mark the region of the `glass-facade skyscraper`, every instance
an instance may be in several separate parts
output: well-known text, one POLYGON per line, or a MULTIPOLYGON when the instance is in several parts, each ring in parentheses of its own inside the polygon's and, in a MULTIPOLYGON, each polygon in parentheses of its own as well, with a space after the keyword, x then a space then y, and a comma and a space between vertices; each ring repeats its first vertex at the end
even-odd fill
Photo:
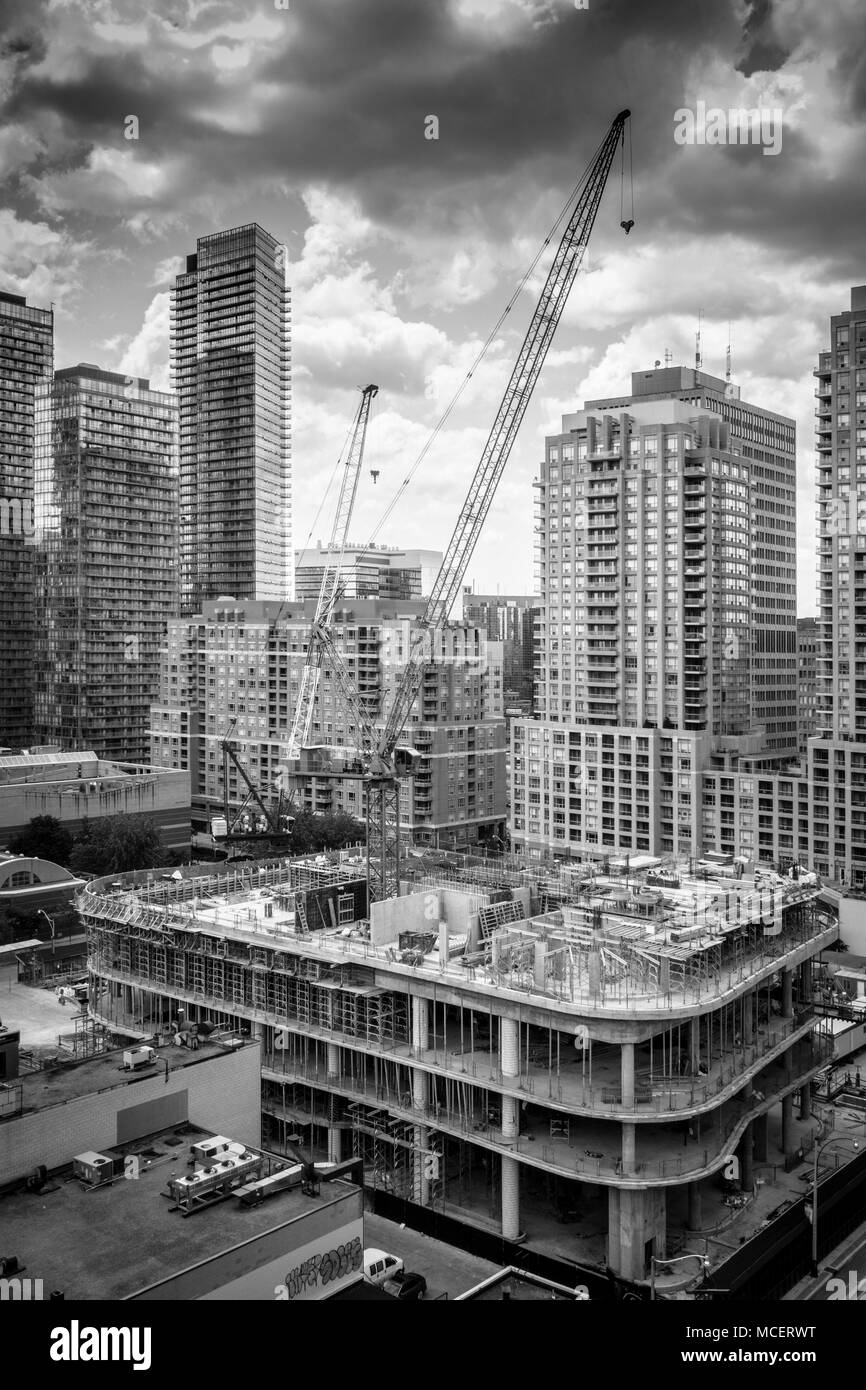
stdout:
POLYGON ((50 378, 53 366, 53 311, 28 306, 24 297, 0 291, 0 746, 17 750, 32 741, 32 673, 34 626, 33 589, 35 392, 37 384, 50 378))
POLYGON ((289 292, 286 286, 286 251, 271 235, 255 223, 200 238, 183 274, 177 277, 172 298, 172 379, 179 407, 181 512, 181 614, 199 613, 204 602, 227 594, 240 599, 286 599, 293 592, 291 522, 289 292))
POLYGON ((82 364, 60 371, 37 391, 35 495, 36 563, 35 725, 38 742, 93 750, 103 757, 145 763, 149 758, 149 709, 158 687, 159 663, 168 618, 177 611, 178 496, 176 408, 172 395, 150 389, 149 382, 82 364))

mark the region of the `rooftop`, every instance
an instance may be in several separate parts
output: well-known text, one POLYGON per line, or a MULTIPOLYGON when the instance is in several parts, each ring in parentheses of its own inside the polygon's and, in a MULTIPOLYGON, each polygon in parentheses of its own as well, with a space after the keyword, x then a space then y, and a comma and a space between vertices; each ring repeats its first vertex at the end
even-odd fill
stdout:
POLYGON ((74 750, 65 752, 33 753, 21 752, 0 757, 0 784, 9 785, 87 780, 115 780, 171 773, 173 769, 152 767, 142 764, 107 760, 99 757, 93 750, 74 750))
MULTIPOLYGON (((737 879, 722 872, 695 877, 685 867, 601 873, 594 866, 564 867, 561 875, 533 881, 519 875, 507 902, 495 888, 497 869, 422 873, 400 898, 372 905, 371 918, 329 924, 320 912, 312 919, 300 895, 312 885, 300 882, 303 862, 287 860, 241 874, 236 871, 129 889, 122 881, 95 880, 79 894, 78 907, 92 919, 128 924, 144 935, 176 933, 172 944, 189 943, 190 933, 225 938, 229 955, 245 956, 250 947, 263 948, 276 969, 281 953, 299 954, 326 962, 379 964, 392 974, 457 980, 466 991, 543 1000, 546 1005, 589 1013, 634 1011, 660 1016, 735 992, 761 973, 774 973, 780 957, 800 947, 814 949, 818 936, 834 939, 837 923, 796 911, 816 900, 821 888, 812 874, 796 881, 761 872, 737 879)), ((358 881, 361 867, 349 863, 328 869, 321 882, 358 881)))
POLYGON ((154 1064, 132 1071, 126 1070, 123 1064, 124 1048, 113 1049, 83 1061, 62 1057, 57 1068, 22 1073, 17 1080, 22 1086, 23 1113, 40 1110, 88 1095, 96 1094, 120 1087, 133 1086, 143 1079, 162 1074, 166 1067, 172 1072, 194 1066, 215 1057, 228 1055, 226 1042, 200 1040, 196 1051, 172 1044, 156 1048, 154 1064))
MULTIPOLYGON (((212 1136, 211 1132, 185 1124, 103 1152, 111 1156, 136 1154, 141 1158, 138 1181, 118 1181, 89 1190, 70 1172, 52 1177, 39 1194, 23 1191, 0 1197, 0 1214, 6 1254, 15 1254, 27 1277, 42 1279, 45 1291, 62 1290, 68 1299, 121 1299, 190 1267, 325 1206, 349 1189, 343 1181, 322 1185, 317 1195, 306 1195, 298 1188, 282 1191, 255 1207, 244 1206, 234 1195, 184 1220, 165 1194, 169 1179, 188 1175, 189 1146, 212 1136)), ((289 1159, 266 1155, 266 1161, 288 1167, 289 1159)))

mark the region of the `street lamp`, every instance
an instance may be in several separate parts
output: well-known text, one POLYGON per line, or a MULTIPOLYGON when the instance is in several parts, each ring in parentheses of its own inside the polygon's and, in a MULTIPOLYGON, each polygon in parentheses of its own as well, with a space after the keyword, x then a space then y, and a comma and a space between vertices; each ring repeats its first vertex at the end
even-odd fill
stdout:
POLYGON ((816 1146, 813 1159, 811 1219, 812 1233, 811 1258, 811 1277, 818 1278, 818 1228, 817 1223, 818 1175, 818 1160, 821 1153, 833 1143, 849 1143, 853 1145, 854 1150, 859 1150, 859 1142, 849 1136, 841 1135, 833 1135, 820 1146, 816 1146))
POLYGON ((650 1284, 650 1297, 653 1302, 656 1298, 655 1287, 655 1271, 657 1265, 668 1266, 696 1258, 700 1263, 705 1275, 711 1266, 708 1257, 692 1252, 685 1255, 668 1259, 661 1259, 654 1256, 651 1257, 650 1284))
POLYGON ((42 909, 38 909, 36 914, 41 915, 45 918, 49 925, 51 933, 52 949, 52 957, 54 957, 56 949, 55 944, 55 921, 47 912, 42 909))

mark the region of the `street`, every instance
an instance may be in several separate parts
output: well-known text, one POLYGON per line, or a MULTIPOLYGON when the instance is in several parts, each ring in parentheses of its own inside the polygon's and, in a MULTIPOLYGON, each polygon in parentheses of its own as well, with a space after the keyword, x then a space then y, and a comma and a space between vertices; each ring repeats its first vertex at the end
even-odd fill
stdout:
POLYGON ((815 1290, 802 1296, 804 1301, 866 1301, 866 1224, 846 1243, 821 1262, 819 1284, 815 1290))
POLYGON ((364 1239, 366 1248, 378 1248, 402 1258, 407 1271, 419 1272, 425 1276, 428 1286, 426 1299, 434 1299, 447 1293, 448 1299, 473 1287, 497 1271, 499 1266, 476 1257, 396 1223, 366 1212, 364 1218, 364 1239))

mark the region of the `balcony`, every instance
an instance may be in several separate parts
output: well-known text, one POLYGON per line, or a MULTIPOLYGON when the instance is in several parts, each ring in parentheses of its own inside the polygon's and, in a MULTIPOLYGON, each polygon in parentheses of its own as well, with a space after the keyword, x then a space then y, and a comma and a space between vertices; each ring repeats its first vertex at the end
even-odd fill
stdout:
POLYGON ((709 1113, 693 1127, 700 1137, 683 1146, 680 1125, 658 1123, 660 1119, 702 1115, 699 1108, 665 1104, 675 1089, 637 1087, 642 1100, 633 1110, 616 1109, 615 1086, 596 1085, 587 1092, 579 1082, 580 1101, 560 1094, 564 1074, 531 1064, 516 1078, 504 1078, 493 1052, 453 1053, 433 1059, 429 1051, 416 1053, 405 1043, 385 1049, 385 1056, 400 1064, 388 1075, 376 1062, 383 1050, 362 1040, 350 1039, 347 1044, 368 1053, 330 1075, 323 1059, 271 1054, 262 1059, 264 1081, 304 1081, 352 1100, 383 1107, 389 1117, 434 1124, 437 1129, 519 1158, 535 1166, 606 1184, 642 1186, 692 1180, 718 1169, 735 1147, 747 1123, 768 1108, 768 1103, 814 1074, 832 1055, 832 1040, 816 1034, 802 1034, 790 1044, 800 1025, 795 1026, 768 1046, 754 1045, 752 1060, 725 1079, 724 1070, 707 1085, 709 1113), (502 1095, 513 1095, 523 1103, 519 1138, 506 1140, 501 1133, 502 1095), (409 1065, 432 1071, 430 1101, 424 1106, 413 1105, 409 1065), (627 1117, 637 1123, 634 1160, 621 1159, 619 1129, 608 1120, 627 1117), (748 1079, 753 1079, 762 1099, 741 1093, 748 1079), (448 1079, 471 1083, 455 1088, 447 1086, 448 1079), (455 1090, 461 1093, 460 1101, 448 1099, 455 1090))

